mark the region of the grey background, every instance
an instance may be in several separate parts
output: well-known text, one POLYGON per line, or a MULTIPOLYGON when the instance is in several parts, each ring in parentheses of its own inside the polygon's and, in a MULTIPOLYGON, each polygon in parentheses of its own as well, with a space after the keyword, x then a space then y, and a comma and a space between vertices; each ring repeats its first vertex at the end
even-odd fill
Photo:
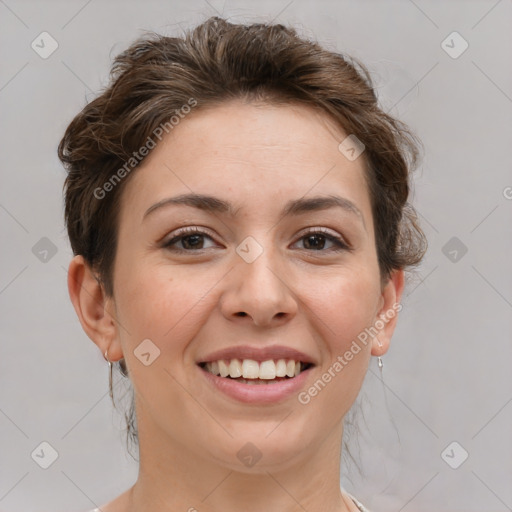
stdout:
MULTIPOLYGON (((328 47, 358 57, 371 69, 383 107, 409 124, 423 140, 426 155, 416 175, 413 200, 431 245, 423 264, 407 284, 397 331, 384 361, 383 382, 373 359, 358 403, 359 435, 351 441, 363 474, 350 465, 344 469, 343 485, 374 512, 396 511, 512 511, 512 280, 511 263, 512 175, 511 170, 512 58, 512 1, 262 1, 257 4, 247 1, 43 1, 0 0, 0 50, 1 166, 0 217, 2 240, 0 289, 1 333, 0 382, 0 510, 14 512, 88 510, 112 499, 134 483, 138 466, 125 451, 122 416, 113 409, 108 394, 107 366, 97 348, 83 332, 67 295, 66 270, 72 256, 63 225, 61 188, 65 174, 56 156, 56 146, 70 120, 107 81, 111 59, 147 28, 171 35, 220 12, 236 21, 277 21, 292 25, 328 47), (48 31, 60 46, 48 59, 42 59, 30 46, 42 31, 48 31), (42 469, 30 455, 45 440, 59 455, 49 469, 42 469), (464 54, 452 59, 441 44, 455 30, 470 44, 464 54), (470 455, 456 470, 451 467, 461 461, 462 449, 470 455), (40 252, 49 247, 45 237, 53 243, 56 254, 40 252), (454 441, 459 444, 445 456, 440 454, 454 441)), ((460 49, 460 41, 444 43, 460 49)))

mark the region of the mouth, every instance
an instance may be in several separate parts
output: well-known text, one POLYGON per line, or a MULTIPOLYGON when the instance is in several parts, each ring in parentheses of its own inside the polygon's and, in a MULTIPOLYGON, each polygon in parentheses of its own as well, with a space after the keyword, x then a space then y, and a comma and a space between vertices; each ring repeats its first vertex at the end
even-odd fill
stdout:
POLYGON ((205 372, 222 379, 228 379, 236 382, 240 384, 251 385, 270 385, 293 380, 301 374, 314 366, 312 363, 291 359, 270 359, 260 362, 253 359, 235 359, 222 359, 211 361, 198 363, 198 366, 205 372))
POLYGON ((313 357, 290 346, 276 345, 261 347, 246 345, 227 347, 203 356, 196 360, 198 371, 204 378, 204 383, 213 395, 224 396, 232 400, 252 404, 269 404, 282 403, 296 395, 305 387, 317 363, 313 357))

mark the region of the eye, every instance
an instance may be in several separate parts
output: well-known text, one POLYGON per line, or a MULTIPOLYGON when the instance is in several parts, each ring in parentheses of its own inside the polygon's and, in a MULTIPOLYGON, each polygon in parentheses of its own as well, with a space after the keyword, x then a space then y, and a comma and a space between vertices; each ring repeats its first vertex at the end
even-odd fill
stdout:
POLYGON ((324 228, 315 228, 302 235, 298 242, 303 241, 306 250, 312 250, 318 252, 329 252, 350 251, 351 249, 341 236, 332 234, 324 228), (333 244, 334 247, 324 251, 326 242, 333 244))
MULTIPOLYGON (((304 246, 303 250, 318 252, 331 252, 348 251, 352 250, 342 237, 333 234, 323 228, 315 228, 302 235, 298 242, 303 241, 304 246), (331 248, 325 248, 326 244, 332 244, 331 248)), ((164 243, 162 247, 175 252, 190 252, 199 251, 210 248, 204 244, 205 239, 213 240, 213 237, 207 232, 196 227, 189 227, 178 230, 172 238, 164 243), (176 245, 181 243, 181 247, 176 245)))
POLYGON ((195 250, 198 251, 209 248, 204 246, 204 238, 213 239, 206 231, 203 231, 195 227, 189 227, 187 228, 183 228, 177 231, 174 237, 164 243, 162 247, 177 252, 190 252, 195 250), (182 247, 172 247, 181 242, 182 247))

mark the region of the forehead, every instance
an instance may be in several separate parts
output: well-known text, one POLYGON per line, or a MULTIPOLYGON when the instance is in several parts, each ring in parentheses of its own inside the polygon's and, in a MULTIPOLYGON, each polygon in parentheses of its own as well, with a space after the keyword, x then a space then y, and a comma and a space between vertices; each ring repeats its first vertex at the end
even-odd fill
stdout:
POLYGON ((363 210, 369 208, 364 159, 348 160, 337 146, 348 136, 327 114, 307 106, 294 104, 280 105, 245 103, 237 100, 193 112, 165 135, 135 172, 123 193, 123 208, 129 214, 144 215, 142 210, 170 195, 194 192, 229 198, 243 209, 253 202, 261 206, 267 197, 266 206, 284 202, 291 197, 335 193, 336 189, 363 210))

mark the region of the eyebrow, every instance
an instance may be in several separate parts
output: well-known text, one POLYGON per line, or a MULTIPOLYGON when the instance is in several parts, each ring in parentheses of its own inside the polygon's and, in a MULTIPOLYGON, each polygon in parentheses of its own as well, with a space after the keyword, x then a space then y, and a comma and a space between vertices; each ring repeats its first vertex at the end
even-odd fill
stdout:
MULTIPOLYGON (((302 198, 290 201, 286 204, 281 213, 282 217, 300 215, 308 212, 321 211, 336 207, 341 208, 347 212, 356 215, 361 221, 366 230, 365 220, 361 212, 353 202, 345 198, 334 195, 327 196, 318 196, 310 198, 302 198)), ((183 205, 193 207, 203 211, 222 214, 234 217, 240 208, 235 209, 233 204, 227 201, 208 195, 190 193, 172 197, 166 198, 156 203, 146 210, 143 216, 143 221, 148 215, 161 208, 172 205, 183 205)))

